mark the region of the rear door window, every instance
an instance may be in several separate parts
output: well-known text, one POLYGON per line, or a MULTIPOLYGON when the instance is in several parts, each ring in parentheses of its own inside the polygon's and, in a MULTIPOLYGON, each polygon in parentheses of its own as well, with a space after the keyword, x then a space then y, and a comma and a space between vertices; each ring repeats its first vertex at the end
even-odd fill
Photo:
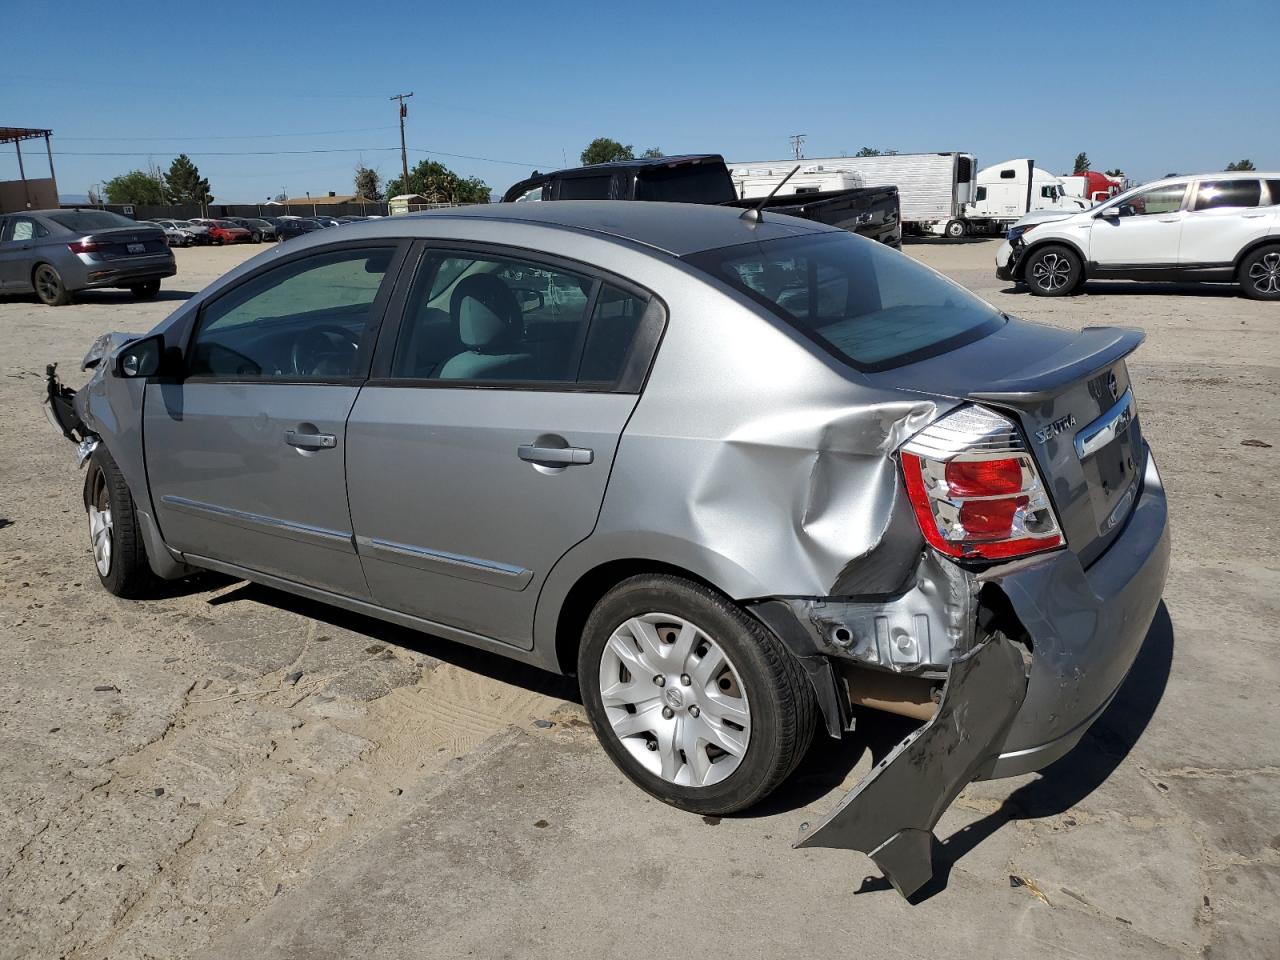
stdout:
POLYGON ((757 302, 840 359, 861 370, 881 370, 942 353, 995 331, 1005 322, 1002 314, 958 285, 894 250, 842 231, 728 247, 691 255, 686 260, 757 302))
POLYGON ((1275 205, 1280 204, 1280 179, 1275 180, 1268 180, 1267 184, 1270 196, 1269 201, 1271 205, 1275 205))
POLYGON ((1234 207, 1258 207, 1261 202, 1261 181, 1250 179, 1228 179, 1216 181, 1205 180, 1199 183, 1194 209, 1196 211, 1219 208, 1234 207))
POLYGON ((583 199, 610 199, 611 174, 604 175, 568 177, 561 180, 558 189, 558 199, 562 200, 583 199))

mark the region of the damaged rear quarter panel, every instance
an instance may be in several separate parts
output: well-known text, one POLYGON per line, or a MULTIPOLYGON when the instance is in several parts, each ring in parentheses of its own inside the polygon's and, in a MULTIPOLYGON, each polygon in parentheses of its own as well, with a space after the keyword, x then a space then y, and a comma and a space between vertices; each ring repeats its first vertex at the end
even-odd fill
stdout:
POLYGON ((864 376, 814 349, 809 342, 732 291, 708 286, 700 275, 662 286, 671 317, 648 382, 621 440, 595 531, 562 559, 549 578, 539 605, 538 645, 547 641, 561 600, 578 578, 601 563, 625 558, 657 561, 686 569, 738 600, 783 596, 892 593, 909 584, 923 541, 900 484, 895 451, 907 438, 956 404, 869 385, 864 376))

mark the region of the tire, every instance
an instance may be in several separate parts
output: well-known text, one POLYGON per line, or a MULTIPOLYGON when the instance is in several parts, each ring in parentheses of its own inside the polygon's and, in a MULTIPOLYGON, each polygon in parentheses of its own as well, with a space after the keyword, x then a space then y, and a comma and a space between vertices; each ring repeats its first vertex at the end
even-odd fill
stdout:
POLYGON ((137 520, 134 502, 126 483, 114 460, 104 446, 100 445, 90 459, 86 484, 86 506, 90 527, 90 544, 100 581, 109 593, 122 598, 139 598, 148 595, 155 587, 156 579, 149 566, 137 520))
POLYGON ((36 266, 32 274, 33 287, 39 300, 49 306, 60 306, 70 304, 71 296, 56 269, 51 264, 41 263, 36 266))
POLYGON ((1280 300, 1280 245, 1273 244, 1261 247, 1249 254, 1242 262, 1238 272, 1237 279, 1245 296, 1253 299, 1271 301, 1280 300))
POLYGON ((734 813, 758 803, 783 782, 804 756, 815 728, 818 707, 801 665, 770 631, 726 597, 698 583, 671 575, 634 576, 616 586, 598 602, 587 620, 578 657, 579 683, 588 717, 606 753, 630 780, 654 797, 683 810, 714 815, 734 813))
POLYGON ((968 232, 966 223, 961 220, 952 220, 946 225, 944 233, 949 238, 956 239, 963 238, 968 232))
POLYGON ((1067 296, 1075 292, 1083 281, 1081 262, 1078 256, 1066 246, 1048 245, 1037 250, 1028 257, 1023 272, 1023 279, 1034 296, 1067 296))
POLYGON ((254 244, 258 244, 262 243, 262 236, 259 232, 255 232, 251 234, 251 242, 254 244))
POLYGON ((138 300, 147 300, 152 299, 159 293, 161 286, 160 280, 152 280, 141 284, 134 285, 129 288, 134 298, 138 300))

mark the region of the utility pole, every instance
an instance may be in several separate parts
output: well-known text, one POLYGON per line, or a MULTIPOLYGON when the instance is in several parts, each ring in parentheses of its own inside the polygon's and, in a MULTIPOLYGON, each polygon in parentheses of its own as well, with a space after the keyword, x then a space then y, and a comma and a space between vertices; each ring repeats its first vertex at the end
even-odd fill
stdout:
POLYGON ((407 107, 404 101, 413 96, 413 91, 406 94, 397 94, 388 99, 399 101, 399 117, 403 175, 402 186, 405 193, 409 193, 409 169, 407 161, 407 153, 405 141, 405 119, 407 115, 407 107))
POLYGON ((807 134, 797 134, 791 136, 789 139, 792 145, 793 151, 793 158, 797 160, 803 159, 803 145, 807 134))

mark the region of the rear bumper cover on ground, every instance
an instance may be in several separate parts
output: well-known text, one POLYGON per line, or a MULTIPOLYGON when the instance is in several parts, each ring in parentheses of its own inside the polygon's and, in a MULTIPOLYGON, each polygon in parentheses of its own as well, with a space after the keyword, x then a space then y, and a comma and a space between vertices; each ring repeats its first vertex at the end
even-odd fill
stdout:
POLYGON ((940 706, 932 719, 896 747, 823 821, 798 839, 797 846, 830 846, 868 852, 898 891, 908 897, 930 879, 932 830, 948 805, 971 780, 1017 775, 1043 768, 1072 749, 1111 702, 1134 662, 1157 611, 1168 570, 1170 550, 1166 499, 1155 461, 1148 455, 1142 492, 1120 536, 1087 571, 1069 550, 992 568, 976 578, 1003 591, 1030 644, 1029 670, 1020 648, 1001 634, 991 635, 952 661, 940 706))

